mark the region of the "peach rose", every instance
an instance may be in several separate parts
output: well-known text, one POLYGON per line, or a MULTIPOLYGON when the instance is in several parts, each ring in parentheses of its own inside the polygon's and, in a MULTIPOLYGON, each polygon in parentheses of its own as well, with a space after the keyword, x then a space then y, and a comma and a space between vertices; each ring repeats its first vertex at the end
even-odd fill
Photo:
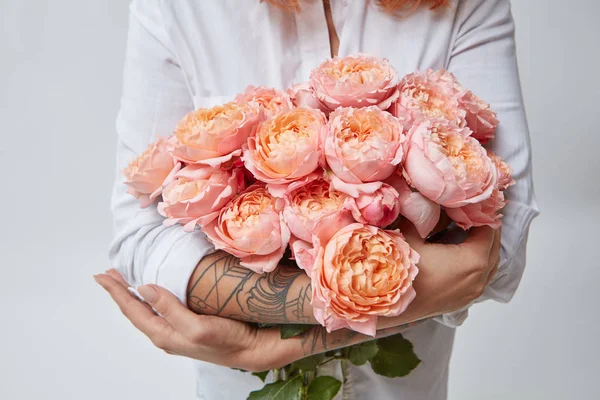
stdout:
POLYGON ((490 109, 490 105, 481 99, 470 91, 463 90, 464 94, 459 99, 460 106, 466 111, 466 125, 473 131, 472 136, 483 144, 494 138, 497 127, 499 123, 496 113, 490 109))
POLYGON ((312 71, 310 77, 310 84, 317 98, 330 112, 340 107, 359 107, 376 106, 383 110, 388 109, 393 102, 397 99, 399 94, 397 87, 399 80, 398 74, 390 64, 388 60, 366 55, 358 55, 354 56, 338 57, 326 61, 312 71))
POLYGON ((189 164, 202 164, 215 167, 223 163, 231 161, 233 157, 241 155, 241 148, 251 133, 253 129, 263 118, 263 109, 255 102, 241 104, 234 101, 207 109, 198 109, 187 114, 178 124, 176 128, 173 155, 179 160, 189 164))
POLYGON ((283 216, 292 234, 296 237, 307 242, 312 242, 312 236, 316 226, 321 225, 323 229, 327 229, 333 234, 345 226, 354 222, 351 212, 348 207, 350 199, 345 194, 330 189, 328 182, 321 178, 313 181, 287 194, 285 198, 286 205, 283 212, 283 216))
POLYGON ((318 110, 306 108, 297 108, 280 113, 268 120, 261 123, 251 137, 247 141, 242 158, 247 169, 259 180, 274 185, 287 185, 314 172, 319 166, 320 159, 322 158, 321 143, 327 129, 327 121, 325 115, 318 110))
POLYGON ((273 88, 261 87, 255 87, 251 85, 246 88, 246 90, 238 95, 234 100, 240 103, 257 102, 263 109, 267 118, 268 118, 282 111, 292 110, 293 106, 290 96, 286 93, 273 88))
POLYGON ((204 226, 214 220, 218 215, 220 211, 243 187, 244 181, 243 172, 240 168, 229 171, 220 168, 201 165, 190 165, 175 175, 176 179, 164 188, 162 195, 163 200, 158 206, 159 213, 168 219, 163 222, 167 227, 178 223, 184 225, 184 230, 192 232, 196 225, 204 226))
POLYGON ((381 184, 377 182, 385 179, 391 175, 403 159, 403 144, 406 140, 402 127, 397 119, 390 114, 376 107, 358 108, 341 108, 331 113, 329 123, 329 131, 325 139, 324 151, 327 164, 335 176, 331 176, 331 183, 336 190, 342 191, 354 197, 358 197, 359 193, 372 193, 380 188, 381 184), (377 183, 374 185, 362 185, 366 183, 377 183))
POLYGON ((378 316, 392 317, 401 314, 416 296, 412 283, 418 272, 416 265, 420 257, 408 244, 399 231, 387 231, 371 226, 355 223, 342 228, 327 243, 315 242, 314 257, 314 265, 310 269, 313 293, 312 302, 315 317, 329 332, 343 328, 348 328, 367 335, 375 336, 378 316))
POLYGON ((470 136, 470 130, 466 128, 460 128, 456 125, 445 120, 424 120, 414 126, 408 134, 409 138, 406 147, 406 154, 404 166, 404 175, 412 186, 429 199, 445 207, 456 208, 486 200, 491 196, 497 181, 497 170, 485 150, 479 142, 470 136))
POLYGON ((468 205, 458 208, 448 208, 444 210, 450 218, 457 223, 457 225, 466 230, 472 227, 483 226, 489 226, 494 229, 500 228, 502 224, 501 219, 504 216, 498 212, 505 206, 504 193, 496 188, 492 193, 491 197, 478 203, 468 205))
POLYGON ((168 140, 159 137, 156 141, 149 146, 140 156, 133 160, 123 172, 126 179, 125 183, 128 187, 128 192, 136 197, 139 201, 142 208, 146 208, 162 193, 163 187, 181 167, 181 163, 177 162, 169 152, 170 149, 168 140))
POLYGON ((356 198, 352 200, 352 213, 354 217, 358 222, 383 228, 389 225, 397 219, 400 213, 399 192, 391 186, 384 183, 380 189, 371 194, 362 193, 356 198))
POLYGON ((411 118, 404 121, 404 127, 409 129, 415 121, 419 121, 423 119, 446 119, 453 122, 460 127, 464 127, 466 123, 466 112, 461 106, 459 99, 461 95, 460 87, 453 74, 443 70, 435 71, 428 69, 424 74, 416 73, 406 75, 399 84, 400 95, 397 101, 391 106, 390 111, 393 115, 397 116, 409 114, 411 118))
POLYGON ((244 192, 236 197, 220 211, 219 216, 203 228, 204 233, 217 249, 223 250, 241 259, 241 265, 246 267, 260 274, 274 270, 282 257, 290 239, 290 232, 282 217, 283 200, 274 198, 263 185, 253 185, 244 192))
POLYGON ((505 190, 516 183, 512 175, 513 172, 511 167, 499 156, 490 150, 486 150, 488 155, 496 167, 498 174, 498 186, 499 190, 505 190))

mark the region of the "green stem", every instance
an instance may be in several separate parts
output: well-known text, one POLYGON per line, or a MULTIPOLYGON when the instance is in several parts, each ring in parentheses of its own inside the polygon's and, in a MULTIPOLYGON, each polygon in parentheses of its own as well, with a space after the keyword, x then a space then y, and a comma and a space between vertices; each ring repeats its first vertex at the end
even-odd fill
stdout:
POLYGON ((303 375, 303 383, 301 391, 301 400, 306 400, 308 397, 308 387, 309 383, 308 372, 304 372, 303 375))

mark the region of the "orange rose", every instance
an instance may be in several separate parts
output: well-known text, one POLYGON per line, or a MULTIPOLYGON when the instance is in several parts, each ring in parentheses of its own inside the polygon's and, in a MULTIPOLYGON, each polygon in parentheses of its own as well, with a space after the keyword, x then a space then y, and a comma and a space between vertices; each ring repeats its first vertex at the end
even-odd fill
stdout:
POLYGON ((416 296, 412 283, 418 272, 416 265, 420 256, 409 246, 399 231, 387 231, 371 226, 356 223, 344 227, 325 243, 315 240, 314 265, 310 268, 304 268, 310 271, 313 291, 312 304, 317 321, 327 328, 329 332, 343 328, 349 328, 367 335, 375 336, 378 316, 392 317, 401 314, 416 296))
POLYGON ((263 118, 263 110, 254 102, 242 104, 235 102, 231 102, 208 109, 198 109, 187 114, 178 124, 176 128, 173 154, 178 160, 191 164, 203 164, 215 167, 230 160, 235 156, 241 155, 241 148, 251 133, 253 129, 263 118))

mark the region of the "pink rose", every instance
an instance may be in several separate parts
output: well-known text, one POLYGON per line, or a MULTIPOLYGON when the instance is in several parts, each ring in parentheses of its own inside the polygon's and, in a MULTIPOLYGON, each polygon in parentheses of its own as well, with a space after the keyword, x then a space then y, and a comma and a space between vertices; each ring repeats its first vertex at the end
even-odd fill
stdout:
POLYGON ((406 154, 404 166, 404 175, 410 184, 426 197, 440 205, 451 208, 456 208, 486 200, 491 196, 497 181, 497 171, 486 151, 478 141, 469 136, 470 132, 467 128, 460 128, 456 125, 445 120, 424 120, 414 126, 408 134, 409 138, 406 147, 406 154))
POLYGON ((411 189, 406 181, 401 175, 401 171, 399 169, 398 172, 392 175, 386 182, 393 186, 399 194, 398 202, 400 214, 411 222, 415 227, 422 238, 426 238, 434 229, 440 219, 441 213, 441 209, 440 205, 430 200, 418 192, 411 189))
POLYGON ((273 271, 282 257, 290 239, 290 232, 282 217, 283 200, 272 197, 263 185, 254 185, 236 197, 220 211, 219 216, 203 228, 204 233, 217 249, 223 250, 241 259, 241 265, 260 274, 273 271))
POLYGON ((245 91, 239 94, 235 99, 235 101, 241 103, 256 102, 263 108, 266 117, 269 118, 280 112, 289 110, 293 108, 293 105, 290 96, 286 93, 272 88, 262 87, 255 87, 251 85, 247 87, 245 91))
POLYGON ((246 167, 258 180, 274 185, 288 185, 295 181, 311 174, 319 167, 319 162, 322 157, 321 144, 327 128, 327 120, 323 113, 317 110, 305 108, 296 108, 291 110, 283 112, 260 124, 253 135, 247 141, 247 145, 244 149, 243 160, 246 167))
POLYGON ((371 226, 355 223, 342 228, 327 243, 315 242, 314 257, 314 265, 310 269, 313 293, 312 302, 315 317, 329 332, 343 328, 348 328, 370 336, 375 336, 378 316, 392 317, 401 314, 416 296, 412 283, 418 272, 416 265, 420 256, 412 250, 399 231, 387 231, 371 226))
POLYGON ((496 113, 490 109, 490 105, 481 99, 470 91, 466 91, 459 99, 460 106, 466 111, 466 120, 467 126, 473 131, 472 136, 483 144, 494 138, 497 127, 499 123, 496 113))
POLYGON ((398 99, 390 108, 390 112, 399 118, 409 112, 412 118, 408 120, 402 118, 405 128, 409 129, 412 123, 427 118, 446 119, 461 127, 467 126, 471 129, 473 137, 483 143, 493 138, 499 122, 488 104, 460 84, 452 73, 445 70, 435 70, 428 69, 424 74, 418 73, 410 74, 403 78, 399 85, 400 95, 398 99))
POLYGON ((393 115, 398 116, 410 115, 410 119, 404 119, 404 128, 409 129, 415 121, 419 121, 423 119, 446 119, 453 122, 460 127, 464 127, 466 123, 466 112, 461 106, 459 100, 462 88, 455 79, 454 75, 444 70, 435 71, 428 69, 424 74, 416 73, 406 75, 399 84, 400 95, 397 101, 391 106, 390 111, 393 115))
POLYGON ((317 225, 331 232, 330 236, 345 226, 354 222, 351 212, 348 207, 350 199, 345 194, 330 189, 329 184, 321 178, 313 181, 287 194, 285 198, 286 204, 283 213, 284 218, 292 234, 296 237, 307 242, 312 242, 313 233, 317 225))
POLYGON ((498 186, 499 190, 505 190, 516 183, 512 175, 513 172, 511 167, 499 156, 490 150, 486 150, 488 155, 496 167, 498 174, 498 186))
POLYGON ((468 205, 458 208, 446 208, 445 211, 449 217, 457 223, 457 225, 466 230, 472 227, 483 226, 489 226, 494 229, 500 228, 502 224, 501 219, 504 216, 498 212, 505 206, 504 193, 496 188, 492 193, 491 197, 478 203, 468 205))
POLYGON ((178 160, 191 164, 202 164, 215 167, 223 163, 231 161, 233 157, 241 155, 241 148, 250 135, 253 129, 263 118, 263 109, 255 102, 241 104, 234 101, 223 105, 216 106, 209 109, 198 109, 187 114, 178 124, 176 129, 173 154, 178 160))
POLYGON ((400 213, 399 193, 391 185, 383 184, 382 187, 373 193, 368 194, 362 193, 356 198, 352 200, 352 213, 354 217, 358 222, 383 228, 389 225, 397 219, 400 213))
POLYGON ((167 227, 178 223, 184 225, 184 230, 193 231, 196 225, 204 226, 214 220, 218 215, 220 211, 243 187, 243 171, 239 169, 228 171, 220 168, 201 165, 190 165, 175 175, 177 179, 170 183, 164 190, 162 195, 163 200, 158 206, 159 213, 168 219, 163 222, 167 227))
POLYGON ((390 176, 401 162, 403 158, 403 144, 406 140, 402 127, 397 119, 390 114, 376 107, 358 108, 341 108, 331 113, 329 123, 329 131, 325 140, 324 151, 327 164, 335 176, 330 175, 332 184, 335 189, 356 197, 361 193, 372 193, 381 187, 380 181, 390 176))
POLYGON ((139 201, 142 208, 145 208, 149 205, 162 193, 163 187, 181 167, 181 164, 174 159, 169 153, 169 142, 163 138, 158 138, 155 142, 150 145, 140 156, 133 160, 122 172, 126 178, 125 184, 128 186, 128 192, 136 197, 139 201))
POLYGON ((359 107, 376 106, 384 111, 398 98, 398 91, 397 86, 399 78, 397 73, 387 60, 365 55, 355 55, 357 56, 338 57, 327 60, 311 72, 310 79, 310 84, 317 98, 330 112, 340 107, 359 107))

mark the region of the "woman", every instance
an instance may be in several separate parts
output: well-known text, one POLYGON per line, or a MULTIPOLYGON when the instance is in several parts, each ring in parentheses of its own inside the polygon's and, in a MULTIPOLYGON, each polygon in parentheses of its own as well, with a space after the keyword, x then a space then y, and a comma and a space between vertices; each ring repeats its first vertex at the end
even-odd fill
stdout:
MULTIPOLYGON (((423 363, 406 378, 388 379, 376 375, 367 367, 333 365, 328 373, 345 377, 345 383, 337 398, 352 399, 446 399, 448 366, 456 327, 464 321, 470 304, 488 299, 509 302, 523 274, 528 227, 537 210, 532 188, 529 140, 516 65, 513 22, 508 0, 490 0, 416 1, 392 1, 306 0, 297 2, 245 0, 196 1, 134 0, 132 5, 122 104, 118 120, 118 172, 160 134, 166 137, 184 114, 195 108, 208 107, 230 100, 250 83, 283 89, 308 78, 311 69, 328 57, 362 53, 388 58, 401 75, 429 68, 451 70, 463 84, 490 102, 501 122, 492 148, 512 166, 517 184, 509 190, 500 247, 500 233, 486 228, 473 229, 464 243, 456 246, 423 243, 410 225, 401 227, 410 243, 422 256, 415 286, 418 296, 405 313, 395 318, 380 318, 378 337, 403 331, 423 363), (408 329, 407 322, 426 320, 408 329)), ((200 231, 188 235, 179 227, 164 227, 155 207, 140 209, 135 197, 128 195, 119 173, 114 186, 113 205, 117 233, 110 250, 111 261, 125 280, 114 270, 95 278, 114 298, 128 318, 163 350, 204 361, 198 363, 198 397, 209 399, 243 399, 262 384, 257 378, 225 367, 258 371, 278 367, 305 356, 369 339, 341 330, 328 335, 318 326, 302 337, 281 341, 276 330, 256 330, 241 320, 268 323, 315 323, 309 302, 308 277, 284 267, 262 277, 240 267, 235 258, 213 250, 200 231), (129 295, 126 282, 139 289, 140 294, 165 318, 156 317, 150 308, 129 295)))

